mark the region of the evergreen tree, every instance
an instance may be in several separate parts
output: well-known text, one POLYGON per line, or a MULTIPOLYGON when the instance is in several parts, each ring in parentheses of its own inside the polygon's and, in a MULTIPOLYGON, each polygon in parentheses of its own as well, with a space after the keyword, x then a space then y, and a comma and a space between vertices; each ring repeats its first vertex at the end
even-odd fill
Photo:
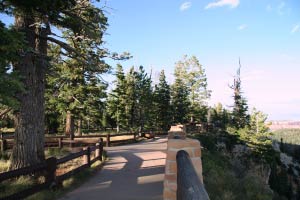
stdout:
POLYGON ((223 106, 221 103, 217 103, 212 110, 212 121, 217 128, 225 129, 227 125, 229 122, 229 116, 228 112, 223 106))
POLYGON ((171 97, 173 116, 173 122, 176 123, 186 123, 188 120, 188 115, 190 102, 189 101, 188 94, 188 89, 186 85, 180 77, 175 78, 175 82, 172 86, 172 99, 171 97))
POLYGON ((115 77, 116 75, 116 80, 114 81, 115 87, 109 95, 108 97, 107 104, 107 110, 108 114, 115 122, 117 126, 117 132, 119 132, 121 127, 122 128, 126 128, 127 127, 126 110, 126 104, 125 100, 126 90, 126 82, 125 77, 122 66, 119 63, 117 66, 115 77))
POLYGON ((128 128, 132 131, 136 131, 139 125, 138 122, 138 106, 137 101, 138 97, 137 88, 137 73, 134 69, 134 67, 131 67, 129 72, 127 74, 125 80, 126 80, 125 99, 125 105, 126 123, 128 128))
POLYGON ((163 69, 160 74, 159 81, 159 82, 155 87, 153 98, 154 100, 153 111, 155 119, 155 126, 162 130, 167 131, 169 128, 171 124, 171 116, 172 112, 170 103, 171 101, 170 91, 170 87, 167 82, 164 70, 163 69))
MULTIPOLYGON (((103 69, 108 68, 102 58, 109 56, 115 58, 120 58, 115 54, 109 54, 106 49, 100 48, 103 43, 102 37, 107 25, 107 19, 102 10, 92 5, 90 1, 58 0, 43 0, 27 1, 1 0, 0 12, 15 16, 15 22, 14 26, 15 30, 23 35, 26 46, 18 48, 18 61, 13 63, 12 71, 19 73, 26 92, 21 91, 16 95, 20 105, 16 112, 15 144, 13 150, 11 160, 11 168, 18 168, 43 162, 45 157, 44 154, 44 103, 45 77, 48 66, 48 58, 47 51, 49 42, 59 45, 62 49, 61 53, 66 57, 70 57, 76 59, 86 67, 97 65, 103 69), (51 32, 51 27, 56 27, 61 30, 68 30, 73 34, 64 35, 57 37, 51 37, 56 34, 51 32), (89 46, 89 51, 83 53, 76 48, 83 42, 89 46), (72 40, 73 45, 71 46, 64 41, 72 40)), ((14 38, 13 43, 18 43, 18 38, 14 38)))
POLYGON ((266 134, 270 131, 267 125, 266 126, 267 115, 260 111, 259 111, 255 108, 253 108, 253 109, 250 116, 250 120, 249 124, 250 132, 257 134, 266 134))
POLYGON ((137 96, 138 114, 139 132, 142 133, 145 127, 147 128, 151 128, 152 126, 151 112, 153 107, 153 99, 152 88, 151 84, 152 84, 151 76, 148 76, 143 67, 144 66, 139 66, 139 70, 136 74, 136 92, 137 96))
POLYGON ((182 61, 177 62, 175 68, 175 76, 181 78, 186 86, 188 90, 188 95, 190 103, 189 113, 188 113, 191 122, 198 121, 203 121, 205 117, 207 110, 207 100, 209 99, 211 91, 207 89, 207 80, 204 68, 199 62, 199 60, 194 56, 189 58, 185 55, 182 61))
POLYGON ((23 88, 21 83, 20 78, 16 72, 12 70, 12 63, 18 61, 17 51, 24 46, 23 41, 22 35, 13 28, 7 28, 0 20, 0 80, 0 105, 2 105, 0 111, 0 118, 7 114, 12 108, 16 108, 20 105, 16 97, 17 92, 20 92, 23 88))
POLYGON ((241 85, 241 79, 240 72, 241 66, 239 61, 239 68, 238 68, 236 76, 234 78, 234 84, 229 88, 233 89, 234 93, 233 99, 234 97, 234 102, 232 114, 232 122, 234 127, 238 129, 240 128, 244 128, 245 126, 249 124, 249 115, 247 114, 248 108, 247 102, 245 98, 242 96, 241 85))

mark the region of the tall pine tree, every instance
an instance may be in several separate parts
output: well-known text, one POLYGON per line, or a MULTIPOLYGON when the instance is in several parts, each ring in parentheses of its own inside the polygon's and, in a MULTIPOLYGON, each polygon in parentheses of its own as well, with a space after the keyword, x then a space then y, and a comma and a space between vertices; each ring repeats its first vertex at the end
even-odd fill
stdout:
POLYGON ((167 82, 164 70, 162 70, 160 74, 159 80, 159 84, 155 85, 154 95, 153 93, 154 99, 153 112, 153 116, 155 119, 155 126, 160 129, 164 131, 168 130, 171 124, 172 116, 171 117, 172 112, 171 107, 171 102, 170 87, 167 82))
POLYGON ((234 93, 233 98, 234 98, 234 102, 232 114, 232 123, 235 128, 240 129, 238 128, 243 128, 247 125, 249 124, 249 116, 247 112, 248 111, 248 107, 246 99, 242 96, 241 83, 241 77, 240 73, 241 67, 240 60, 239 63, 239 67, 237 71, 236 75, 234 78, 234 84, 229 88, 233 89, 234 93))
MULTIPOLYGON (((17 52, 20 59, 13 63, 12 71, 20 74, 22 83, 26 92, 21 91, 16 95, 19 102, 19 108, 15 110, 16 116, 15 144, 13 150, 11 160, 11 168, 19 168, 44 162, 44 132, 45 128, 44 119, 44 100, 46 72, 49 65, 47 51, 49 42, 59 45, 62 49, 61 53, 66 57, 70 57, 78 60, 86 67, 97 65, 106 68, 103 58, 108 56, 116 58, 117 54, 109 54, 106 49, 101 47, 103 43, 102 37, 107 26, 107 19, 101 9, 97 8, 89 1, 61 0, 41 0, 29 1, 1 0, 0 12, 14 16, 15 20, 14 29, 23 35, 26 47, 20 47, 17 52), (56 27, 61 30, 69 30, 72 34, 58 36, 51 31, 51 27, 56 27), (93 50, 83 53, 76 48, 83 40, 93 50), (64 41, 72 40, 73 44, 71 46, 64 41)), ((17 42, 18 38, 16 37, 13 43, 17 42)))
POLYGON ((126 90, 126 85, 125 74, 124 74, 122 65, 118 64, 117 66, 116 73, 115 72, 116 79, 114 82, 115 87, 111 92, 108 97, 107 104, 107 112, 110 117, 115 121, 117 128, 117 132, 120 132, 120 128, 126 129, 127 125, 126 112, 126 104, 125 100, 126 90))
POLYGON ((171 100, 172 104, 172 110, 173 120, 171 120, 175 123, 186 123, 188 120, 188 115, 190 102, 188 96, 189 95, 187 86, 186 85, 180 77, 176 77, 175 82, 172 86, 172 96, 171 100))
POLYGON ((189 110, 188 114, 191 122, 198 121, 203 121, 205 118, 207 110, 207 100, 209 99, 211 91, 207 89, 207 80, 205 70, 197 58, 193 56, 189 58, 185 55, 182 60, 177 62, 175 66, 175 76, 181 78, 183 82, 186 86, 188 90, 188 96, 190 103, 189 110))

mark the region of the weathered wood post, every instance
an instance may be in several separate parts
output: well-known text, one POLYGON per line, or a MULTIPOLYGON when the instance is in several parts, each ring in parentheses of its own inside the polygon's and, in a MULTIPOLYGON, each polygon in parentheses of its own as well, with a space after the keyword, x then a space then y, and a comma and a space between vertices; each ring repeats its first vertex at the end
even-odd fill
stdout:
POLYGON ((98 143, 96 143, 95 155, 96 156, 94 157, 99 159, 100 153, 100 142, 101 144, 100 138, 98 143))
POLYGON ((45 181, 49 187, 53 187, 55 183, 56 179, 56 167, 57 159, 55 157, 51 157, 46 160, 46 170, 45 181))
POLYGON ((106 136, 106 147, 109 147, 110 145, 110 136, 109 132, 106 136))
POLYGON ((7 150, 7 142, 5 138, 4 137, 3 133, 1 133, 0 141, 1 151, 2 153, 7 150))
POLYGON ((103 150, 104 146, 103 142, 103 138, 100 138, 100 142, 99 145, 100 143, 99 148, 100 152, 99 153, 100 155, 99 160, 102 161, 103 161, 103 157, 102 159, 103 155, 103 150))
POLYGON ((63 147, 62 138, 63 137, 59 137, 58 140, 58 147, 61 148, 63 147))
POLYGON ((87 151, 85 155, 83 157, 83 164, 87 164, 89 168, 91 166, 91 162, 89 161, 91 161, 90 156, 91 151, 90 153, 90 147, 89 146, 83 149, 87 151))

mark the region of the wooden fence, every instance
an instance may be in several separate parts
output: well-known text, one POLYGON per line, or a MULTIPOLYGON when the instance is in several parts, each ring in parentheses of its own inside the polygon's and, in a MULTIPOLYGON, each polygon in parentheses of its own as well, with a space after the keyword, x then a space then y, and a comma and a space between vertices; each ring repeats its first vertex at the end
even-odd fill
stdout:
POLYGON ((198 200, 209 200, 208 194, 207 193, 202 182, 200 180, 193 166, 190 158, 187 152, 183 150, 179 150, 176 156, 177 168, 177 200, 189 200, 193 199, 198 200))
POLYGON ((45 181, 42 183, 8 196, 0 198, 0 200, 4 200, 23 199, 44 189, 48 189, 54 187, 55 185, 59 185, 65 180, 69 178, 73 175, 76 174, 84 169, 88 168, 94 163, 99 160, 102 161, 103 151, 103 140, 104 139, 100 138, 99 142, 94 146, 89 147, 89 146, 78 152, 70 154, 64 157, 58 159, 54 157, 49 157, 51 158, 46 159, 45 163, 33 166, 18 169, 2 173, 0 173, 0 183, 7 180, 17 178, 24 175, 41 174, 45 177, 45 181), (83 157, 82 162, 80 166, 65 173, 60 175, 56 173, 59 165, 63 164, 72 160, 79 158, 79 157, 83 157), (92 153, 94 153, 93 160, 92 157, 92 153))
MULTIPOLYGON (((90 144, 95 144, 97 141, 94 139, 102 138, 106 140, 106 145, 108 148, 112 144, 126 142, 130 141, 128 140, 136 141, 137 134, 135 133, 124 133, 120 134, 95 135, 97 134, 90 135, 86 135, 76 136, 74 138, 70 139, 71 138, 65 135, 46 135, 45 138, 45 146, 48 147, 57 147, 61 148, 65 146, 67 146, 71 147, 90 144), (117 136, 133 136, 133 138, 131 139, 123 140, 125 139, 111 141, 111 138, 115 137, 119 137, 117 136)), ((5 134, 1 133, 0 136, 0 152, 3 152, 7 150, 12 148, 14 144, 14 135, 12 134, 5 134)))

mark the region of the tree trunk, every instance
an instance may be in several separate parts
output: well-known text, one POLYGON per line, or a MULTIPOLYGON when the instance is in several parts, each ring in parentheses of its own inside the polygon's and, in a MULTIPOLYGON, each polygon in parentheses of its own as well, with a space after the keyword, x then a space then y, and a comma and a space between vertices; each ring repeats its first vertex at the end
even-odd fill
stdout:
POLYGON ((17 96, 20 102, 20 106, 18 111, 16 111, 15 124, 16 128, 15 133, 15 143, 11 158, 11 169, 15 169, 40 163, 45 161, 44 150, 44 99, 45 77, 45 73, 47 65, 46 61, 47 49, 47 41, 39 38, 36 34, 39 34, 45 37, 47 33, 46 29, 34 26, 35 21, 32 15, 19 14, 15 16, 15 26, 17 30, 24 33, 27 44, 31 49, 25 49, 21 54, 19 62, 14 64, 14 68, 21 76, 25 91, 18 94, 17 96))
POLYGON ((79 119, 77 122, 77 127, 78 125, 77 131, 77 135, 81 136, 82 134, 82 119, 79 119))
POLYGON ((72 140, 74 137, 74 129, 75 131, 74 124, 74 120, 72 116, 72 113, 69 111, 67 111, 66 118, 66 125, 65 134, 71 138, 72 140))

